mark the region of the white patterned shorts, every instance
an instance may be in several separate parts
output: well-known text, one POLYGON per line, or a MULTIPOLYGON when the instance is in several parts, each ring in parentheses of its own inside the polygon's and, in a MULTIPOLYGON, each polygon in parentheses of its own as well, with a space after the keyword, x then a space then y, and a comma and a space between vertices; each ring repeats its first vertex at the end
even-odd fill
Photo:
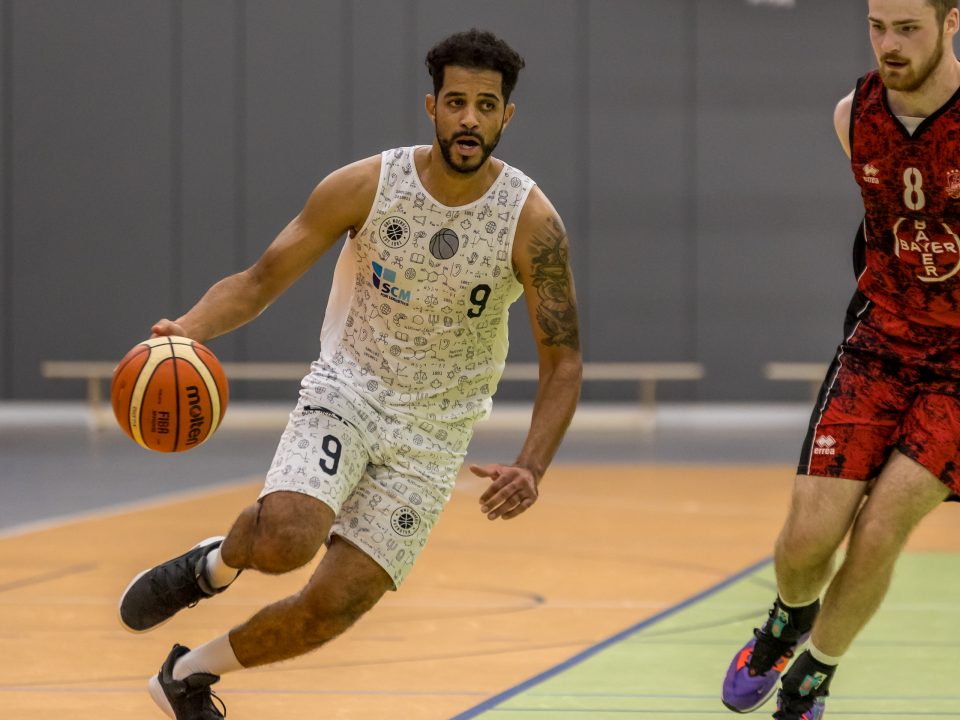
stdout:
POLYGON ((422 434, 414 420, 379 416, 369 409, 348 413, 339 404, 336 412, 301 398, 282 436, 260 497, 279 491, 297 492, 316 498, 330 507, 337 516, 329 534, 340 536, 367 554, 390 574, 396 590, 408 574, 450 496, 455 478, 464 458, 465 452, 417 447, 414 440, 422 434))

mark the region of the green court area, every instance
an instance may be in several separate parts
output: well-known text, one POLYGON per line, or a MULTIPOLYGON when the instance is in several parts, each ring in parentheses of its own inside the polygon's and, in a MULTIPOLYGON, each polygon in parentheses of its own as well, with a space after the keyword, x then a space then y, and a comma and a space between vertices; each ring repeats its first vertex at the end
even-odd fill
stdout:
MULTIPOLYGON (((637 718, 691 719, 737 715, 725 709, 719 700, 720 686, 728 662, 764 616, 774 593, 773 567, 766 561, 663 613, 649 619, 457 717, 495 720, 637 718)), ((875 718, 960 718, 960 555, 943 553, 915 553, 902 556, 886 602, 846 656, 833 683, 825 717, 864 720, 875 718)), ((772 699, 751 716, 770 718, 776 702, 772 699)))

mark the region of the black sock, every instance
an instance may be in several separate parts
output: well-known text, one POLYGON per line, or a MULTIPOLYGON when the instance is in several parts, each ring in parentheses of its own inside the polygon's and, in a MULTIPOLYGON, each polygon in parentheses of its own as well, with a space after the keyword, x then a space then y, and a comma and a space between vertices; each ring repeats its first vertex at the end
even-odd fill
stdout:
POLYGON ((821 663, 812 657, 809 651, 804 651, 796 659, 782 679, 782 687, 785 692, 797 696, 824 696, 828 694, 829 686, 837 667, 821 663))
POLYGON ((763 631, 776 638, 780 638, 786 635, 786 639, 792 639, 809 632, 812 627, 820 607, 820 599, 801 607, 787 607, 778 595, 771 613, 770 617, 763 627, 763 631))

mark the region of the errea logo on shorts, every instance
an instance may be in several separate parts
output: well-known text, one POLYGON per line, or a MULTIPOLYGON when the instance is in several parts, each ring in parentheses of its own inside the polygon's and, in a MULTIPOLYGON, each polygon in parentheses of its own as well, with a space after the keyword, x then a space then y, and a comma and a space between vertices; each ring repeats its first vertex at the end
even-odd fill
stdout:
POLYGON ((374 287, 378 289, 380 294, 388 298, 393 301, 403 305, 409 305, 411 299, 412 291, 399 288, 395 284, 397 275, 396 271, 385 267, 374 261, 372 263, 373 273, 372 280, 374 287))
POLYGON ((391 526, 397 534, 404 537, 408 537, 414 534, 420 526, 421 520, 417 512, 408 506, 403 506, 394 511, 391 517, 391 526))
POLYGON ((835 455, 837 451, 835 447, 836 443, 835 439, 829 435, 821 435, 816 438, 814 452, 815 455, 835 455))

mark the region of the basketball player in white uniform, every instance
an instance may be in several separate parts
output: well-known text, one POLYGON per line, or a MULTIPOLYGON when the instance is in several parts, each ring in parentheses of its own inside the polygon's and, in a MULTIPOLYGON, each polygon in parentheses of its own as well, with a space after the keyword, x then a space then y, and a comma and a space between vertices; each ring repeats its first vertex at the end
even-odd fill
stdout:
POLYGON ((391 150, 335 171, 318 185, 304 207, 251 268, 216 283, 191 310, 175 321, 161 320, 152 328, 154 335, 182 335, 204 342, 254 319, 345 234, 322 329, 320 355, 306 378, 257 502, 242 512, 226 537, 209 538, 181 556, 142 573, 130 583, 120 602, 121 623, 134 632, 150 631, 182 609, 224 590, 244 568, 279 574, 309 563, 325 542, 328 548, 304 590, 264 608, 243 624, 191 651, 176 644, 149 687, 159 708, 175 720, 213 720, 224 716, 210 689, 223 673, 281 661, 313 650, 349 627, 387 591, 401 585, 447 501, 476 421, 488 415, 507 352, 507 311, 524 294, 539 355, 540 379, 530 430, 514 463, 470 467, 490 482, 479 503, 490 520, 516 518, 536 501, 540 481, 570 422, 579 394, 581 363, 574 285, 568 261, 568 241, 559 215, 536 185, 520 171, 490 156, 515 109, 509 98, 524 60, 492 34, 474 30, 442 40, 426 57, 435 88, 425 105, 437 131, 432 145, 391 150))

